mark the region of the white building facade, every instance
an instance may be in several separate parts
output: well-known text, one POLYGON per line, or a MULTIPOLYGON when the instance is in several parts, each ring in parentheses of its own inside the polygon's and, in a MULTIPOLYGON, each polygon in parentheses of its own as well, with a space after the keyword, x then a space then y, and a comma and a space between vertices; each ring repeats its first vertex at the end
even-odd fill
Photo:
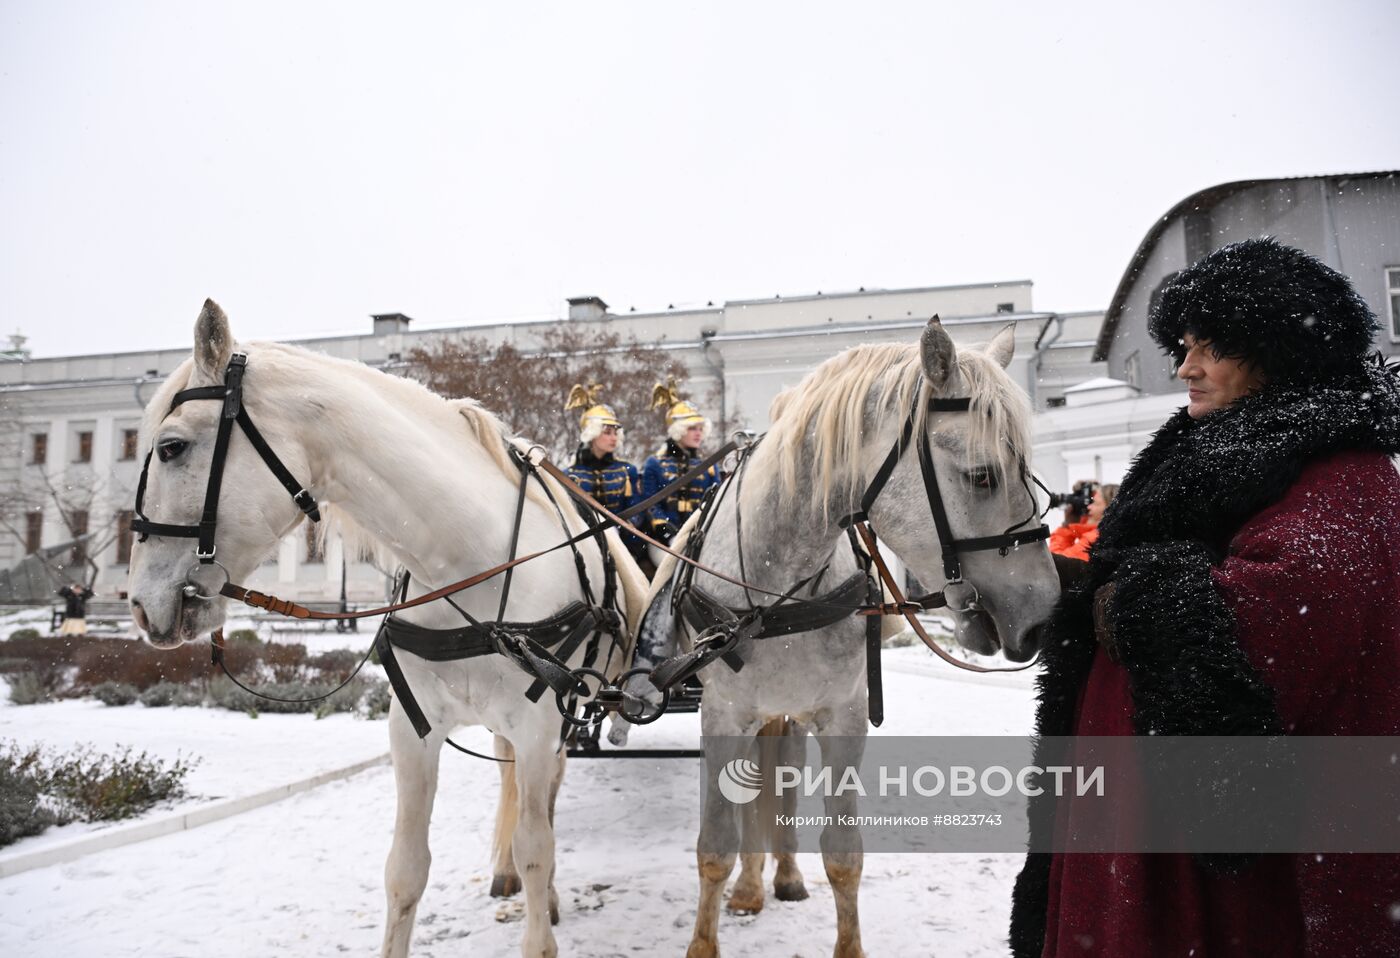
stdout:
MULTIPOLYGON (((719 396, 729 411, 740 409, 744 425, 762 431, 771 399, 834 354, 863 342, 913 342, 929 317, 937 313, 960 346, 986 341, 1008 323, 1016 327, 1016 356, 1009 370, 1042 410, 1065 402, 1065 390, 1104 371, 1090 358, 1101 314, 1056 314, 1034 310, 1031 281, 870 291, 727 302, 720 306, 613 315, 596 296, 570 300, 567 315, 551 322, 587 325, 658 343, 687 367, 689 394, 719 396)), ((90 533, 99 595, 124 591, 131 536, 127 529, 142 459, 136 436, 142 410, 162 379, 189 356, 188 350, 162 350, 35 359, 13 350, 0 365, 0 486, 24 492, 24 508, 16 510, 14 494, 0 547, 0 570, 17 567, 29 552, 67 542, 84 529, 90 533)), ((343 585, 351 602, 374 601, 385 595, 386 573, 360 561, 344 563, 340 543, 332 538, 321 555, 300 531, 286 540, 248 584, 306 601, 338 599, 343 585)), ((527 322, 415 330, 407 316, 388 314, 374 317, 372 330, 360 335, 324 337, 298 342, 306 348, 396 372, 410 351, 444 337, 477 337, 530 350, 541 323, 527 322)), ((1062 488, 1091 461, 1076 445, 1055 441, 1036 465, 1052 488, 1062 488)), ((1120 457, 1115 450, 1102 468, 1117 469, 1120 457)), ((16 601, 21 596, 0 594, 0 601, 16 601)))

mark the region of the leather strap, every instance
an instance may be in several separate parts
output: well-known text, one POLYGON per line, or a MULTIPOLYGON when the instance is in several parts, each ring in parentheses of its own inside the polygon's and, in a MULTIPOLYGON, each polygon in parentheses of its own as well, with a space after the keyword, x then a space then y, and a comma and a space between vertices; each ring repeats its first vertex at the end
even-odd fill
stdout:
POLYGON ((858 522, 853 525, 865 544, 869 555, 896 606, 900 608, 910 626, 927 647, 947 663, 961 669, 978 673, 1017 672, 1026 670, 1037 664, 1039 656, 1024 665, 1013 667, 986 667, 964 662, 949 654, 930 637, 917 618, 884 561, 874 537, 866 523, 858 522))
MULTIPOLYGON (((410 600, 355 612, 324 612, 308 609, 296 603, 230 583, 225 583, 220 594, 254 607, 301 619, 354 619, 382 615, 426 604, 472 587, 523 563, 572 545, 598 533, 595 526, 551 547, 524 555, 410 600)), ((603 527, 625 525, 625 520, 598 502, 552 462, 545 457, 536 465, 561 484, 572 495, 609 520, 603 527)), ((690 566, 722 580, 757 593, 783 599, 784 594, 753 586, 679 553, 635 527, 628 527, 630 533, 690 566)))

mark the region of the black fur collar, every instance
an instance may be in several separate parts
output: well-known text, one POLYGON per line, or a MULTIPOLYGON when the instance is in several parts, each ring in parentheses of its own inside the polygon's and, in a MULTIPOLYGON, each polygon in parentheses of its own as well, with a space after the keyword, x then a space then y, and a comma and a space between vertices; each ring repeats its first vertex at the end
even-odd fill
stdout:
POLYGON ((595 471, 603 470, 620 461, 616 459, 614 453, 607 453, 600 457, 594 455, 590 445, 580 445, 576 453, 575 466, 595 471))

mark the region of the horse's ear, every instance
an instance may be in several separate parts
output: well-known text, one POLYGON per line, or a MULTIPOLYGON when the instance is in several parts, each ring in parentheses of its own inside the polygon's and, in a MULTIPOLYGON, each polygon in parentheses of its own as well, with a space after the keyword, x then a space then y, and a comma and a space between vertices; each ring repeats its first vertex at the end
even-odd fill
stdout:
POLYGON ((1007 323, 988 344, 985 350, 988 356, 998 363, 1002 368, 1006 368, 1014 354, 1015 323, 1007 323))
POLYGON ((197 367, 204 377, 215 382, 222 381, 232 350, 233 342, 227 317, 219 305, 207 298, 194 328, 194 358, 197 367))
POLYGON ((921 357, 924 374, 930 385, 936 390, 945 384, 953 367, 956 357, 956 350, 952 341, 943 327, 939 318, 936 314, 930 320, 921 334, 921 357))

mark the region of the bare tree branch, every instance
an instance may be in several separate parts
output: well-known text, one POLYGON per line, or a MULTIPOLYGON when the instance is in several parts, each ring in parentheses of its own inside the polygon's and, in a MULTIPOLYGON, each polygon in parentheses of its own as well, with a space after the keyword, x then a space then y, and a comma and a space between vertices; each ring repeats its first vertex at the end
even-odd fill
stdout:
MULTIPOLYGON (((511 430, 545 446, 556 461, 569 461, 577 446, 579 412, 562 408, 573 384, 601 384, 600 399, 615 410, 626 431, 626 445, 619 456, 641 462, 665 441, 665 424, 661 412, 650 407, 652 387, 672 376, 683 382, 686 368, 657 344, 640 343, 633 335, 624 340, 618 332, 561 325, 547 327, 538 334, 536 348, 526 351, 509 342, 494 346, 482 337, 446 338, 409 352, 410 375, 443 396, 475 398, 501 416, 511 430)), ((730 424, 718 421, 717 408, 704 408, 720 434, 724 434, 730 424)), ((693 397, 697 403, 707 403, 707 397, 693 397)), ((710 396, 707 406, 715 406, 716 397, 710 396)))

